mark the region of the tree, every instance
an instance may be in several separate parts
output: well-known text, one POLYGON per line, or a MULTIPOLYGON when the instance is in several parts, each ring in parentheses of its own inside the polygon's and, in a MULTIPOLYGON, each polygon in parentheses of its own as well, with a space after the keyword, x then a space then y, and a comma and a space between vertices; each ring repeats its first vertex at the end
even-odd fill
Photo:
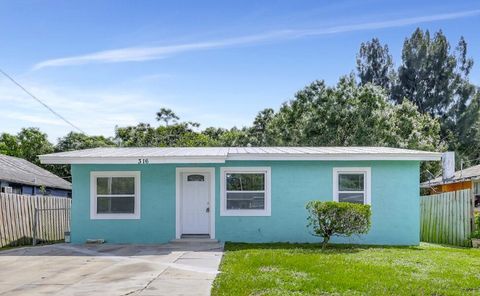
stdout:
POLYGON ((0 136, 0 154, 4 154, 10 156, 21 157, 20 145, 18 141, 18 139, 15 135, 11 135, 7 133, 2 133, 0 136))
POLYGON ((321 237, 323 238, 322 249, 325 249, 332 236, 343 236, 348 237, 355 234, 363 234, 369 231, 371 224, 371 210, 369 205, 358 204, 343 202, 335 202, 329 201, 325 202, 319 201, 310 201, 306 206, 308 213, 307 221, 308 221, 307 227, 311 228, 313 230, 312 235, 321 237))
POLYGON ((417 29, 410 38, 407 38, 404 43, 402 53, 402 63, 398 70, 398 82, 393 93, 393 97, 397 102, 401 102, 405 99, 412 101, 419 109, 420 113, 427 113, 433 116, 444 116, 448 113, 450 108, 458 99, 458 91, 463 78, 468 77, 473 62, 466 57, 467 48, 465 40, 462 38, 457 49, 458 53, 451 51, 449 42, 442 31, 437 32, 432 39, 428 30, 424 32, 420 29, 417 29))
POLYGON ((52 153, 54 150, 53 146, 48 140, 47 134, 42 132, 37 128, 23 128, 17 135, 17 137, 20 149, 20 153, 19 156, 37 165, 41 165, 39 160, 38 155, 52 153))
POLYGON ((0 154, 2 154, 22 158, 42 167, 55 173, 55 166, 42 165, 37 155, 52 153, 54 150, 53 146, 48 140, 47 135, 36 128, 30 127, 32 128, 24 128, 16 135, 11 135, 7 133, 0 134, 0 154))
POLYGON ((353 76, 349 77, 343 77, 335 87, 327 87, 323 81, 316 81, 297 93, 294 100, 284 104, 279 111, 274 115, 267 128, 268 133, 273 145, 298 146, 384 146, 420 149, 435 150, 442 145, 439 134, 440 126, 437 120, 418 112, 416 106, 407 102, 397 106, 390 102, 387 92, 381 88, 372 84, 357 85, 353 76))
POLYGON ((215 146, 231 147, 248 146, 253 144, 251 143, 256 143, 256 140, 252 134, 252 128, 244 127, 240 129, 236 127, 229 129, 210 127, 206 129, 201 133, 210 138, 215 146))
POLYGON ((170 120, 171 122, 171 119, 174 123, 176 120, 179 120, 179 118, 171 109, 165 108, 161 108, 159 112, 156 113, 156 117, 157 121, 164 121, 167 126, 168 126, 170 120))
POLYGON ((253 125, 250 129, 249 133, 251 136, 253 141, 252 145, 259 146, 266 146, 272 141, 268 138, 269 134, 267 131, 268 124, 272 121, 274 114, 274 110, 270 108, 266 108, 258 113, 254 120, 253 125))
MULTIPOLYGON (((464 161, 474 158, 478 150, 477 117, 476 105, 478 87, 469 82, 469 75, 473 66, 473 61, 468 55, 468 47, 466 41, 462 36, 454 50, 441 30, 431 37, 430 32, 416 29, 410 37, 405 39, 402 52, 402 61, 397 74, 391 70, 392 60, 386 45, 382 46, 377 38, 362 44, 357 59, 357 71, 362 84, 372 83, 383 87, 397 105, 407 101, 412 102, 421 114, 427 114, 431 117, 437 118, 440 124, 440 137, 445 143, 436 149, 456 150, 464 161), (384 83, 390 76, 396 79, 390 79, 390 85, 384 83), (393 75, 383 75, 391 71, 393 75)), ((396 142, 399 146, 403 146, 402 142, 409 142, 414 146, 415 141, 419 146, 432 147, 423 143, 420 136, 403 132, 402 137, 396 136, 396 142)), ((415 122, 414 118, 412 122, 402 122, 397 120, 398 125, 405 127, 411 126, 415 122)), ((397 112, 403 111, 410 115, 411 106, 404 105, 397 112)), ((435 133, 439 129, 434 128, 435 133)))
MULTIPOLYGON (((60 152, 93 148, 102 147, 110 147, 117 146, 111 138, 107 138, 103 136, 89 136, 83 133, 78 133, 72 131, 65 136, 58 139, 58 141, 54 148, 54 152, 60 152)), ((53 173, 66 179, 70 179, 71 175, 70 165, 48 165, 44 167, 49 170, 53 173)))
POLYGON ((388 119, 388 135, 385 142, 387 146, 410 149, 424 150, 429 151, 442 151, 446 149, 445 143, 440 140, 440 132, 441 128, 439 120, 432 118, 427 114, 423 114, 419 113, 417 107, 409 101, 405 101, 400 104, 393 106, 388 119))
POLYGON ((129 147, 168 147, 191 146, 213 146, 216 142, 204 134, 194 131, 199 125, 198 123, 190 122, 180 122, 172 125, 160 126, 156 128, 144 123, 141 123, 136 126, 121 127, 117 127, 115 133, 115 139, 119 144, 120 146, 129 147))
POLYGON ((454 148, 458 153, 459 159, 467 166, 478 164, 480 159, 480 92, 478 89, 471 102, 463 113, 461 114, 455 127, 456 134, 454 135, 458 140, 454 148))
POLYGON ((464 79, 468 78, 470 72, 472 68, 474 63, 473 59, 467 56, 467 52, 468 48, 467 43, 463 36, 461 36, 461 37, 458 44, 456 49, 458 53, 458 57, 457 59, 460 66, 459 71, 460 69, 460 73, 464 75, 464 79))
POLYGON ((111 138, 107 138, 103 136, 89 136, 83 133, 78 133, 72 131, 65 136, 58 139, 58 142, 55 146, 55 151, 58 152, 77 150, 93 148, 102 147, 111 147, 115 146, 115 142, 111 138))
POLYGON ((215 141, 217 146, 220 145, 219 140, 222 135, 226 132, 228 131, 228 130, 224 128, 209 127, 205 129, 201 132, 201 133, 208 137, 213 141, 215 141))
POLYGON ((361 44, 359 52, 356 59, 357 65, 357 71, 362 85, 369 83, 375 84, 387 90, 390 90, 394 76, 393 64, 392 57, 389 52, 388 45, 382 45, 377 37, 372 39, 373 40, 361 44))
POLYGON ((225 131, 218 139, 220 146, 233 147, 243 147, 250 146, 252 142, 252 139, 250 135, 249 130, 248 128, 244 127, 242 129, 236 128, 238 127, 234 127, 229 130, 225 131))
POLYGON ((136 126, 118 127, 115 128, 115 141, 119 143, 120 146, 127 147, 143 147, 158 146, 158 142, 157 135, 154 128, 149 125, 151 124, 144 123, 140 123, 136 126))

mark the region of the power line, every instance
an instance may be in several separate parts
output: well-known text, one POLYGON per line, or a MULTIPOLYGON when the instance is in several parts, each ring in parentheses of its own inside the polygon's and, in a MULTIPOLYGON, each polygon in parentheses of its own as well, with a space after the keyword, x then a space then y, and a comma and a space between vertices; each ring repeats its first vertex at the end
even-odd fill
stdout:
POLYGON ((29 91, 25 88, 18 82, 1 69, 0 68, 0 72, 12 82, 16 85, 31 97, 35 100, 41 104, 46 108, 52 113, 59 118, 71 126, 75 129, 83 133, 85 133, 84 131, 72 123, 64 117, 58 113, 50 107, 40 99, 34 95, 29 91))

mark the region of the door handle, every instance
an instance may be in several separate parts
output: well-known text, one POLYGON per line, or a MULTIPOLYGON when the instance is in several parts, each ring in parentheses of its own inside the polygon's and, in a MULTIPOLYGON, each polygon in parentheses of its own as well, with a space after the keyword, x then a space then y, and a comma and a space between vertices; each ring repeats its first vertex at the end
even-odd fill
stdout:
POLYGON ((210 208, 208 206, 206 209, 207 214, 208 213, 210 212, 210 208))

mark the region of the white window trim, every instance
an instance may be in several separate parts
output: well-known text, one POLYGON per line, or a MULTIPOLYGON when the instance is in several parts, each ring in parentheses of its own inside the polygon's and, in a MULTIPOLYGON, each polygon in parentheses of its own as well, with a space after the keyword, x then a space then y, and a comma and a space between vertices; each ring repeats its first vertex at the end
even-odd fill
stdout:
POLYGON ((271 167, 220 167, 220 216, 271 216, 271 167), (236 210, 226 210, 226 173, 265 173, 265 208, 261 210, 252 209, 236 210))
POLYGON ((480 179, 473 179, 472 181, 472 185, 473 189, 472 191, 475 195, 479 195, 480 194, 480 179), (478 188, 479 190, 477 190, 478 188))
POLYGON ((90 220, 103 219, 140 219, 140 192, 141 188, 140 175, 140 171, 92 171, 90 174, 90 220), (99 177, 134 177, 135 187, 134 213, 121 213, 117 214, 113 213, 105 214, 101 214, 97 213, 97 183, 95 179, 99 177))
MULTIPOLYGON (((365 175, 364 184, 364 193, 365 191, 364 199, 365 203, 363 204, 371 205, 371 167, 337 167, 333 169, 333 200, 337 202, 339 201, 339 197, 338 178, 339 174, 346 174, 350 173, 355 174, 362 173, 365 175)), ((349 191, 341 191, 347 193, 349 191)), ((354 191, 357 192, 359 191, 354 191)))

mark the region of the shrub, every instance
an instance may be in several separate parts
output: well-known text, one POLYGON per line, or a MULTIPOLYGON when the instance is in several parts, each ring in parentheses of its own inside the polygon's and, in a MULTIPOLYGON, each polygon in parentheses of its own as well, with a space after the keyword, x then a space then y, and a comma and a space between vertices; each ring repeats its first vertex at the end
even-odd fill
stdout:
POLYGON ((312 235, 321 237, 323 238, 322 249, 325 249, 332 235, 333 236, 341 236, 348 237, 354 234, 361 234, 366 233, 369 231, 371 223, 371 210, 369 205, 365 205, 341 202, 337 202, 329 201, 325 202, 319 201, 311 201, 307 204, 306 208, 309 214, 307 227, 311 228, 313 230, 312 235))
POLYGON ((475 224, 474 231, 471 233, 470 238, 476 239, 480 239, 480 214, 476 213, 475 212, 475 216, 474 220, 475 224))

